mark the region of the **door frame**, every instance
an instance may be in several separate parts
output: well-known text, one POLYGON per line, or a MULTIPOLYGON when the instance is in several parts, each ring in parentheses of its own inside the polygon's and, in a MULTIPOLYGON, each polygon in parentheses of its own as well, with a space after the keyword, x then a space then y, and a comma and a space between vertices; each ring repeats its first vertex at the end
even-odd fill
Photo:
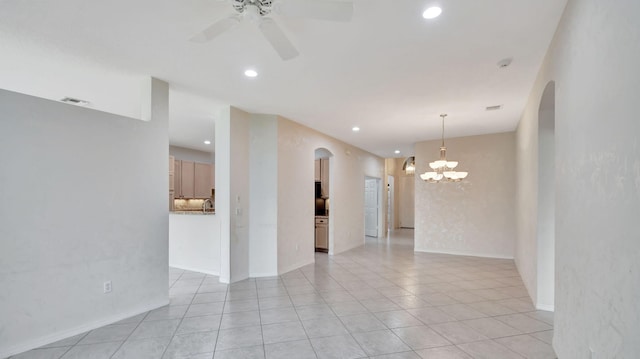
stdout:
POLYGON ((384 216, 385 216, 384 209, 382 202, 385 194, 382 190, 382 185, 381 187, 382 180, 381 178, 370 176, 365 176, 364 180, 363 195, 365 197, 365 201, 363 201, 364 227, 364 232, 366 237, 366 205, 365 207, 366 199, 366 184, 368 180, 374 180, 375 182, 377 198, 377 202, 376 207, 377 207, 376 214, 377 225, 376 234, 377 232, 376 238, 383 237, 385 229, 384 216))

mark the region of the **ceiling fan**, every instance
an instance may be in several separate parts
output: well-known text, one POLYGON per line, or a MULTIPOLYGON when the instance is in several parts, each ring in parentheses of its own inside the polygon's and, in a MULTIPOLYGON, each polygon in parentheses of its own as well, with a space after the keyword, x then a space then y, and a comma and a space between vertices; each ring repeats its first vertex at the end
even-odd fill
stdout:
POLYGON ((229 17, 218 21, 191 38, 190 42, 203 43, 213 39, 236 26, 245 18, 255 23, 270 44, 283 60, 290 60, 299 55, 297 50, 274 20, 266 15, 273 13, 285 16, 344 22, 350 21, 353 14, 353 3, 346 1, 323 0, 230 0, 236 13, 229 17))

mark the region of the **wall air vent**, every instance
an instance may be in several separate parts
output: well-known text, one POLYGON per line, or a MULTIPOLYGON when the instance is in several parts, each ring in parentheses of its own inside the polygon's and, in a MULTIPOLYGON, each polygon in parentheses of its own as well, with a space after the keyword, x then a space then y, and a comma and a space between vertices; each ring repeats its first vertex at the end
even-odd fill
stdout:
POLYGON ((502 105, 496 105, 494 106, 490 106, 486 107, 486 111, 494 111, 502 109, 502 105))
POLYGON ((67 97, 65 97, 59 101, 67 103, 70 104, 72 104, 80 106, 86 106, 90 104, 90 102, 83 100, 75 98, 67 97))

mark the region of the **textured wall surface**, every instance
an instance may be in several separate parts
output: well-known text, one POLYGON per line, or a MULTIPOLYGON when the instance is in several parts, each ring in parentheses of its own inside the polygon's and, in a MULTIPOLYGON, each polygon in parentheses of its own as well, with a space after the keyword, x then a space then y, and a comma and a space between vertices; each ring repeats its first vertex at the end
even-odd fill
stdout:
POLYGON ((249 273, 250 277, 271 276, 277 275, 277 230, 278 166, 278 145, 277 141, 278 129, 278 120, 276 115, 251 115, 250 162, 250 219, 249 273))
POLYGON ((384 178, 384 160, 376 156, 306 127, 280 117, 278 123, 278 271, 282 273, 314 261, 314 170, 315 150, 320 147, 329 150, 333 155, 330 159, 330 188, 329 251, 336 254, 363 244, 364 240, 364 182, 365 176, 384 178))
POLYGON ((168 170, 168 84, 152 80, 151 121, 147 122, 1 90, 0 95, 0 189, 3 200, 0 204, 0 341, 0 358, 90 330, 168 303, 168 210, 167 206, 168 170), (112 293, 103 294, 103 281, 112 281, 112 293))
POLYGON ((514 253, 515 223, 514 209, 515 201, 515 133, 509 133, 447 139, 447 159, 459 161, 458 170, 468 171, 469 175, 465 181, 457 183, 425 183, 417 176, 426 171, 429 162, 436 160, 439 156, 440 141, 429 141, 416 144, 415 225, 415 251, 448 253, 505 258, 513 258, 514 253))
MULTIPOLYGON (((550 80, 556 83, 555 125, 556 164, 555 255, 555 317, 554 346, 559 358, 637 358, 640 352, 640 259, 640 227, 637 223, 640 210, 640 128, 637 99, 640 92, 640 46, 640 28, 637 15, 640 11, 640 3, 636 1, 603 2, 596 0, 570 0, 568 4, 524 114, 520 127, 534 128, 529 121, 537 118, 536 111, 545 86, 550 80)), ((528 235, 518 240, 520 249, 536 247, 535 236, 528 235)), ((532 140, 532 136, 519 136, 519 142, 532 140)), ((521 183, 532 179, 520 178, 521 183)), ((527 147, 519 143, 518 149, 527 147)))
MULTIPOLYGON (((538 175, 538 111, 542 89, 531 95, 519 124, 516 135, 517 141, 517 160, 516 217, 517 231, 515 247, 515 262, 522 279, 535 305, 537 301, 537 241, 538 175)), ((545 84, 539 85, 544 80, 538 80, 534 88, 543 88, 545 84)))

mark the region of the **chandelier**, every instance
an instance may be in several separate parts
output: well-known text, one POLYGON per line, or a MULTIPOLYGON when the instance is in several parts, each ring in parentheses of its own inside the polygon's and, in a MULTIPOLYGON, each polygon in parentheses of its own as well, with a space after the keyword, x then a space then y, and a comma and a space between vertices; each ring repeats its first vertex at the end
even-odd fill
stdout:
POLYGON ((432 183, 447 182, 458 182, 467 177, 468 172, 458 172, 453 169, 458 165, 458 161, 447 161, 446 156, 446 148, 444 142, 444 120, 447 114, 441 114, 442 122, 442 144, 440 148, 440 159, 429 163, 429 166, 433 171, 428 171, 420 175, 420 176, 424 181, 432 183))
POLYGON ((413 156, 409 156, 404 162, 402 169, 407 175, 411 175, 415 174, 415 157, 413 156))

